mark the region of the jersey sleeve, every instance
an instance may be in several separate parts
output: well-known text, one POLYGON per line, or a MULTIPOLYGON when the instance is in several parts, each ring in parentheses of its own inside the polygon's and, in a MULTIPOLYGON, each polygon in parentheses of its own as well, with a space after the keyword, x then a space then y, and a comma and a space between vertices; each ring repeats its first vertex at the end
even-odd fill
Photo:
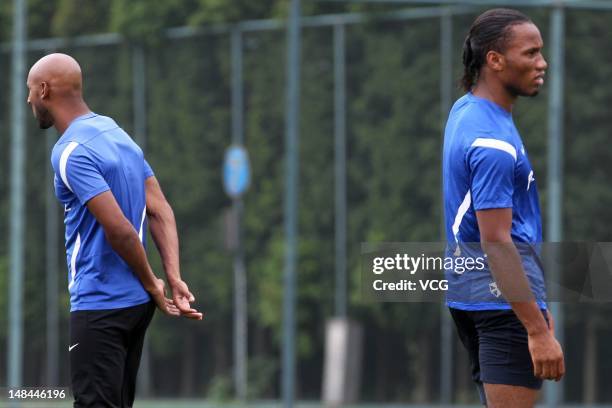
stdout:
POLYGON ((501 208, 512 208, 513 204, 515 161, 515 157, 509 151, 491 147, 473 146, 468 150, 467 160, 470 171, 470 186, 473 205, 475 210, 479 210, 501 208))
POLYGON ((100 168, 86 148, 78 144, 66 157, 63 157, 59 164, 60 176, 65 185, 74 193, 82 205, 85 205, 89 200, 106 191, 111 190, 103 176, 100 168))
POLYGON ((146 179, 155 175, 152 168, 146 159, 144 159, 144 177, 145 181, 146 179))

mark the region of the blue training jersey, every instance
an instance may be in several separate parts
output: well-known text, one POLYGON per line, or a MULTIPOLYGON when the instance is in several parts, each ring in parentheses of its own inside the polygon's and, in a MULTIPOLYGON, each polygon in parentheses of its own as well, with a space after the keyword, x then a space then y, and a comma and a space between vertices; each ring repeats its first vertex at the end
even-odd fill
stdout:
POLYGON ((142 151, 126 132, 121 129, 113 119, 92 113, 88 113, 73 120, 52 150, 51 161, 55 174, 54 183, 56 196, 64 206, 65 238, 71 311, 112 309, 130 307, 148 302, 150 297, 135 274, 127 264, 112 248, 106 238, 103 228, 89 211, 86 204, 89 200, 106 191, 111 191, 123 213, 138 233, 144 246, 146 237, 145 179, 153 175, 153 171, 145 160, 142 151))
POLYGON ((487 310, 510 309, 510 305, 504 300, 493 279, 480 245, 468 245, 481 242, 476 215, 477 210, 504 208, 512 208, 512 219, 511 236, 520 254, 525 272, 540 308, 545 308, 545 287, 542 263, 539 254, 539 246, 542 240, 541 217, 536 182, 524 145, 509 112, 493 102, 469 93, 456 101, 451 110, 445 130, 443 156, 443 184, 448 257, 482 257, 480 267, 447 269, 446 276, 448 280, 447 303, 450 307, 465 310, 487 310))

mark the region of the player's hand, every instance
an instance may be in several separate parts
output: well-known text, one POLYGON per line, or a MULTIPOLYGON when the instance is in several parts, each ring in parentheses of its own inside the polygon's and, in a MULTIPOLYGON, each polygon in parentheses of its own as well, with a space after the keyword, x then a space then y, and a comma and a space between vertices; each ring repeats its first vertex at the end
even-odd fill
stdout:
POLYGON ((150 294, 157 307, 165 314, 173 316, 179 316, 180 312, 174 303, 173 299, 166 298, 165 293, 165 283, 162 279, 156 278, 155 279, 154 287, 147 291, 150 293, 150 294))
POLYGON ((559 381, 565 373, 564 356, 560 345, 554 336, 554 323, 550 314, 548 314, 550 323, 549 330, 533 334, 528 336, 528 344, 534 367, 534 375, 538 378, 559 381))
POLYGON ((187 285, 184 281, 180 280, 171 285, 172 295, 173 301, 179 312, 181 316, 192 319, 197 320, 203 320, 203 313, 199 312, 194 308, 191 307, 191 303, 195 301, 195 297, 193 295, 189 290, 187 285))

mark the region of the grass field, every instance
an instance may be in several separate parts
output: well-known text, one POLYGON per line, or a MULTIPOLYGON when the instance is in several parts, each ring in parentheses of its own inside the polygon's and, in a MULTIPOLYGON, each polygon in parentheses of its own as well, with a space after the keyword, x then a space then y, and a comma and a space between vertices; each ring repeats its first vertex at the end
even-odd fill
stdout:
MULTIPOLYGON (((265 401, 251 402, 243 404, 214 402, 202 400, 168 399, 151 401, 145 400, 136 400, 134 407, 137 408, 248 408, 283 408, 282 402, 276 401, 265 401)), ((478 408, 482 407, 478 405, 442 405, 430 404, 426 405, 412 404, 377 404, 358 404, 332 408, 478 408)), ((72 407, 71 401, 55 402, 44 401, 42 402, 22 402, 15 405, 10 405, 5 401, 0 401, 0 408, 68 408, 72 407)), ((318 402, 298 402, 294 404, 294 408, 329 408, 318 402)), ((612 405, 588 405, 570 404, 558 406, 561 408, 612 408, 612 405)), ((538 405, 539 408, 545 408, 545 405, 538 405)))

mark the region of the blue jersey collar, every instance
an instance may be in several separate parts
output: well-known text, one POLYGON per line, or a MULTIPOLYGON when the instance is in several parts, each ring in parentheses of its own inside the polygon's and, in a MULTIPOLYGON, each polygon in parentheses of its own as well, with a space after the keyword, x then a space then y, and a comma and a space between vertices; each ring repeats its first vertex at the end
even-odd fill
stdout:
POLYGON ((79 121, 89 119, 98 116, 95 112, 89 112, 80 116, 79 116, 72 120, 64 132, 60 137, 58 141, 58 143, 63 141, 64 137, 68 134, 70 129, 75 123, 79 121))

